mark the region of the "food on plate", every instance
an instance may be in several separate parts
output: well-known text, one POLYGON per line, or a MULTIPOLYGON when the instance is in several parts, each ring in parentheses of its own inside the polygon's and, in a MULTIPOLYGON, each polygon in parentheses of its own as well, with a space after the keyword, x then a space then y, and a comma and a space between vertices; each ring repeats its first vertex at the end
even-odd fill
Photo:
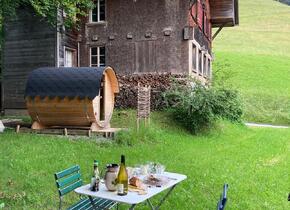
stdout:
POLYGON ((129 180, 129 184, 138 188, 141 188, 142 186, 142 182, 139 178, 134 176, 135 177, 133 177, 129 180))
POLYGON ((169 181, 170 180, 166 177, 162 176, 149 175, 149 176, 145 178, 144 183, 150 186, 162 187, 162 186, 166 185, 169 181))

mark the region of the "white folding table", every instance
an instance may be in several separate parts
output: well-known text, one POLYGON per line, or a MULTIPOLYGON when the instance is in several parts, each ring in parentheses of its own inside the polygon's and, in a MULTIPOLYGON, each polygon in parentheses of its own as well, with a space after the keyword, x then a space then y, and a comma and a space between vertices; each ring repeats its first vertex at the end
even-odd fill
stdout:
MULTIPOLYGON (((119 196, 116 192, 112 192, 108 191, 103 183, 100 184, 100 187, 98 192, 94 192, 89 189, 91 185, 85 185, 75 189, 75 192, 79 194, 84 195, 89 197, 91 201, 93 200, 93 197, 101 198, 111 200, 120 203, 122 203, 130 205, 130 206, 129 210, 134 210, 135 206, 143 202, 147 202, 151 209, 154 210, 158 210, 162 204, 176 186, 178 184, 187 178, 187 176, 182 174, 172 173, 168 172, 164 172, 161 176, 167 177, 169 181, 166 185, 159 187, 148 187, 147 192, 148 193, 144 195, 140 195, 136 192, 128 192, 128 194, 124 196, 119 196), (159 203, 155 206, 151 203, 150 199, 156 195, 164 191, 167 190, 167 192, 162 198, 159 203)), ((93 207, 94 203, 92 202, 93 207)))

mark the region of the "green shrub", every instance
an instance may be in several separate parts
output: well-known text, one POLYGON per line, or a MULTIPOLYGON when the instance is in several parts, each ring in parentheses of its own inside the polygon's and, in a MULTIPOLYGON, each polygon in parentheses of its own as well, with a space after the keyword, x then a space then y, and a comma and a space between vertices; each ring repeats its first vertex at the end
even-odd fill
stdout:
POLYGON ((213 111, 215 115, 221 118, 231 120, 229 121, 237 122, 241 122, 241 118, 243 114, 242 103, 239 97, 238 91, 234 90, 232 90, 222 87, 218 87, 220 88, 212 88, 214 92, 214 106, 213 111))
POLYGON ((221 118, 239 122, 241 121, 242 109, 240 100, 236 91, 227 89, 223 87, 216 88, 203 85, 199 82, 192 79, 187 79, 189 80, 183 83, 174 81, 170 89, 164 93, 164 98, 167 106, 167 110, 171 112, 175 120, 187 128, 190 132, 195 133, 199 132, 210 127, 214 123, 216 119, 221 118))

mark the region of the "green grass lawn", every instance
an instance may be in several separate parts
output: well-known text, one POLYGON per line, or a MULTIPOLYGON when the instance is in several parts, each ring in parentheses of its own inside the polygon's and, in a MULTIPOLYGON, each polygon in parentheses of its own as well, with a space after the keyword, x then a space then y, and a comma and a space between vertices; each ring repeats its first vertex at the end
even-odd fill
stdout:
POLYGON ((215 55, 214 69, 220 69, 221 65, 225 68, 224 72, 229 72, 230 79, 226 81, 231 84, 240 91, 245 103, 245 120, 249 121, 278 124, 290 124, 290 26, 290 6, 285 5, 273 0, 258 0, 256 1, 248 0, 239 1, 240 5, 240 25, 232 28, 225 28, 213 42, 215 55))
MULTIPOLYGON (((91 140, 73 140, 63 137, 22 134, 15 134, 12 130, 0 135, 0 203, 4 202, 8 209, 56 209, 58 200, 53 173, 75 164, 79 164, 85 182, 89 182, 92 169, 92 164, 94 159, 100 160, 102 166, 110 162, 119 162, 120 154, 125 154, 128 166, 149 161, 159 162, 166 165, 168 171, 186 174, 189 178, 178 186, 176 190, 161 209, 215 209, 216 203, 221 192, 223 183, 229 183, 229 194, 228 209, 286 209, 290 207, 287 198, 289 191, 290 133, 289 129, 280 130, 272 129, 250 129, 240 125, 235 125, 225 122, 220 122, 211 132, 198 136, 193 136, 172 123, 164 113, 154 113, 152 121, 154 126, 151 142, 150 140, 135 142, 134 146, 119 145, 110 142, 97 144, 91 140)), ((131 126, 134 122, 134 112, 123 111, 119 116, 115 114, 114 125, 131 126)), ((136 209, 146 209, 143 205, 136 209)))

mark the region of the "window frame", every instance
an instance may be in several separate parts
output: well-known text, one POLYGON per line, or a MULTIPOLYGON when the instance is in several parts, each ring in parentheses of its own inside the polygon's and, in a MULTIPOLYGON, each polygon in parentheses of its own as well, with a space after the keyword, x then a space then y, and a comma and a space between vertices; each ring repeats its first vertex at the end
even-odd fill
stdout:
POLYGON ((197 75, 202 76, 203 70, 203 59, 204 55, 203 57, 203 51, 200 49, 198 49, 198 64, 197 75))
POLYGON ((198 61, 197 63, 198 57, 198 46, 194 43, 192 43, 192 61, 191 68, 192 72, 197 73, 198 71, 198 61))
POLYGON ((90 60, 89 65, 91 67, 102 67, 106 66, 106 47, 104 46, 91 46, 89 50, 89 62, 90 60), (105 60, 104 65, 101 65, 100 61, 101 56, 104 56, 105 60), (97 64, 92 64, 92 57, 97 57, 97 64), (92 55, 92 50, 93 48, 97 48, 97 53, 96 55, 92 55), (105 52, 104 50, 105 53, 101 55, 100 52, 101 50, 99 49, 104 48, 105 52))
POLYGON ((206 54, 203 54, 203 70, 202 75, 203 77, 207 77, 207 73, 208 69, 206 68, 208 68, 207 64, 208 60, 208 58, 206 54))
POLYGON ((212 69, 212 65, 211 67, 212 63, 212 60, 209 58, 207 58, 207 78, 210 79, 211 77, 212 69))
POLYGON ((96 6, 98 12, 97 15, 97 21, 93 21, 93 11, 95 8, 90 10, 89 18, 89 22, 92 23, 104 23, 106 20, 106 0, 104 0, 104 12, 105 10, 104 20, 101 20, 100 16, 101 18, 100 11, 101 11, 100 6, 100 0, 95 0, 94 3, 96 6))
POLYGON ((64 67, 70 67, 65 64, 67 64, 67 51, 70 51, 72 54, 72 65, 71 67, 77 67, 78 59, 77 54, 77 50, 69 47, 67 47, 65 45, 64 49, 63 64, 64 67))

